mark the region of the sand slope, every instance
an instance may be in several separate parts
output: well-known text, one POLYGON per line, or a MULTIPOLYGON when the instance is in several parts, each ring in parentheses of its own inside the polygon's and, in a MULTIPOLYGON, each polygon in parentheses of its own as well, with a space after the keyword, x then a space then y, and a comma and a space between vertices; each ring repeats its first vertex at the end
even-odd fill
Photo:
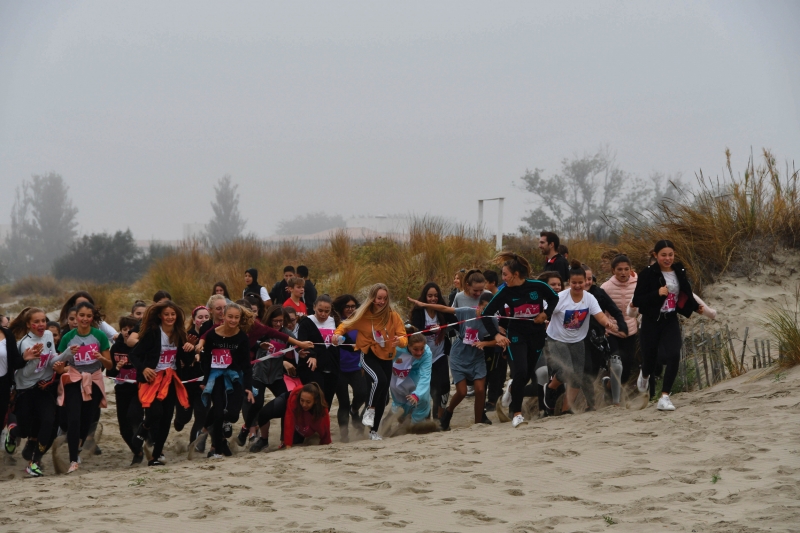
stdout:
MULTIPOLYGON (((195 532, 302 531, 502 531, 654 531, 738 532, 800 531, 800 368, 755 380, 754 372, 700 392, 675 395, 676 413, 659 413, 651 406, 644 410, 607 408, 595 413, 538 420, 515 430, 508 424, 467 427, 468 403, 459 408, 453 432, 422 435, 406 435, 377 442, 364 441, 259 454, 242 453, 225 460, 196 459, 192 463, 168 450, 169 465, 161 468, 129 467, 110 409, 104 415, 103 456, 88 458, 77 475, 22 479, 23 460, 3 466, 0 502, 0 531, 52 531, 191 531, 195 532)), ((172 435, 169 446, 182 441, 185 433, 172 435)))

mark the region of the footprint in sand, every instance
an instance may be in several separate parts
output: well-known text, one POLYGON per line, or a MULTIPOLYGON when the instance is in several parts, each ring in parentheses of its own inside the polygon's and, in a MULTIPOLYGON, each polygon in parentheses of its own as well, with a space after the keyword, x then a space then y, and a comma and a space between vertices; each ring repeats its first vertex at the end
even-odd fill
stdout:
POLYGON ((473 521, 477 521, 484 524, 493 523, 506 523, 506 521, 493 517, 491 517, 481 512, 470 509, 463 510, 458 510, 453 512, 468 520, 463 520, 462 522, 469 525, 478 525, 473 521))

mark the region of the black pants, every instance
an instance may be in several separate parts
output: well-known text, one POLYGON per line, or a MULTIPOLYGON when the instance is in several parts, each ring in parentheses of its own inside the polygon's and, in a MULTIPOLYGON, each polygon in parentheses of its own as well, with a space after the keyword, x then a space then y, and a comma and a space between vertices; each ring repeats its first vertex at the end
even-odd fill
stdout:
POLYGON ((10 399, 11 387, 13 380, 13 372, 9 372, 4 376, 0 377, 0 420, 5 428, 6 422, 6 417, 8 413, 10 399))
POLYGON ((156 460, 162 455, 164 446, 170 430, 177 400, 174 382, 169 385, 169 391, 166 397, 162 400, 154 399, 150 406, 144 409, 144 426, 149 429, 154 444, 153 451, 153 456, 156 460))
POLYGON ((100 403, 103 393, 96 384, 92 383, 92 398, 87 401, 83 401, 81 382, 64 385, 64 408, 61 413, 66 419, 66 424, 62 422, 62 427, 66 425, 68 446, 69 450, 70 462, 78 462, 80 442, 85 440, 94 421, 94 414, 100 403))
POLYGON ((368 390, 366 381, 363 371, 361 369, 351 372, 339 372, 336 388, 336 396, 339 405, 337 414, 337 418, 339 426, 345 426, 349 423, 351 407, 354 411, 358 412, 365 403, 368 396, 368 390), (349 388, 353 389, 353 398, 351 403, 349 388))
POLYGON ((595 408, 594 381, 597 377, 601 369, 607 367, 606 355, 592 343, 588 334, 584 340, 585 354, 583 374, 583 378, 581 384, 581 388, 589 408, 595 408))
POLYGON ((231 391, 226 391, 224 377, 221 376, 216 379, 211 394, 211 403, 206 420, 206 427, 211 428, 214 448, 219 452, 221 443, 224 438, 223 431, 223 422, 235 423, 239 418, 245 395, 244 390, 241 383, 237 381, 233 383, 233 387, 231 391))
POLYGON ((491 367, 488 364, 491 359, 487 358, 487 368, 488 373, 487 380, 487 391, 486 402, 495 404, 500 396, 502 395, 508 369, 508 363, 502 352, 493 347, 487 349, 494 351, 491 361, 491 367))
POLYGON ((535 368, 541 352, 542 341, 531 336, 513 336, 507 349, 512 376, 510 413, 516 413, 521 412, 525 391, 526 384, 530 381, 536 382, 535 368))
POLYGON ((656 319, 643 316, 639 335, 642 357, 642 371, 644 375, 653 377, 661 374, 662 366, 666 365, 662 386, 662 392, 670 393, 679 369, 682 341, 679 321, 676 312, 662 314, 656 319))
POLYGON ((276 398, 286 392, 287 388, 283 379, 279 379, 270 384, 265 384, 255 380, 253 386, 258 390, 258 394, 254 398, 255 402, 252 404, 243 399, 243 408, 244 428, 251 428, 257 421, 260 410, 263 408, 265 400, 265 393, 268 389, 276 398))
POLYGON ((144 411, 138 398, 138 388, 137 384, 122 383, 115 386, 116 407, 117 411, 117 418, 120 434, 126 444, 131 447, 132 440, 136 430, 143 420, 144 415, 144 411))
POLYGON ((377 431, 379 427, 384 411, 389 399, 389 388, 393 361, 380 359, 370 351, 366 354, 362 354, 362 367, 371 381, 370 390, 367 406, 375 408, 375 416, 372 431, 377 431))
MULTIPOLYGON (((290 393, 287 391, 265 405, 258 414, 258 422, 259 426, 263 426, 272 420, 280 418, 282 422, 286 412, 288 399, 290 393)), ((290 444, 300 444, 304 442, 305 438, 295 430, 290 444)), ((281 423, 281 440, 284 440, 283 423, 281 423)))
POLYGON ((187 394, 190 407, 185 410, 181 405, 176 404, 175 422, 177 427, 181 428, 187 424, 193 417, 194 421, 191 428, 189 441, 192 442, 196 439, 200 432, 205 426, 207 414, 207 409, 202 400, 202 394, 201 383, 197 382, 184 384, 187 394))
POLYGON ((35 386, 29 389, 17 391, 15 409, 17 425, 11 432, 12 438, 32 438, 37 440, 39 449, 42 453, 49 447, 52 442, 56 411, 56 397, 57 387, 55 383, 45 389, 35 386))
POLYGON ((449 401, 450 387, 450 378, 448 356, 444 355, 438 359, 432 364, 430 388, 431 396, 431 410, 434 417, 438 417, 438 407, 446 408, 449 401))

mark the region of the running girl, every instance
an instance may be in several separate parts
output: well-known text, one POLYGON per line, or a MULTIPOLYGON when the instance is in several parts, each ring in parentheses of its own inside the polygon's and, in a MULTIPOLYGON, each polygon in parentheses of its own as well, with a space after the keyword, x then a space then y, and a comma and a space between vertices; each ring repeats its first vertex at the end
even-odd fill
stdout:
POLYGON ((632 306, 637 308, 642 317, 640 332, 640 343, 643 363, 636 386, 640 392, 647 393, 649 386, 648 381, 650 376, 661 374, 662 364, 659 360, 659 351, 663 351, 663 357, 666 363, 662 386, 662 394, 657 405, 658 410, 671 411, 676 410, 670 399, 671 388, 678 373, 682 340, 678 314, 688 317, 694 312, 703 313, 703 307, 695 300, 684 266, 675 260, 674 244, 668 240, 660 240, 654 246, 655 262, 640 272, 633 296, 632 306))
MULTIPOLYGON (((450 338, 447 334, 447 329, 443 326, 458 321, 454 315, 428 308, 416 306, 411 311, 410 319, 411 323, 417 330, 426 332, 425 336, 432 355, 432 368, 430 389, 433 406, 433 419, 440 419, 448 403, 450 394, 450 378, 448 358, 451 348, 450 338)), ((445 305, 439 286, 435 282, 430 282, 423 287, 419 300, 429 304, 445 305)))
MULTIPOLYGON (((561 411, 567 412, 571 407, 580 389, 585 361, 585 349, 584 340, 589 330, 589 316, 594 317, 601 326, 612 331, 617 331, 617 324, 606 317, 594 296, 584 289, 586 284, 586 273, 579 261, 572 261, 569 280, 570 288, 559 293, 557 303, 553 308, 550 322, 547 328, 547 338, 548 355, 547 364, 552 376, 545 390, 544 402, 548 413, 552 414, 557 396, 556 390, 563 383, 567 384, 565 400, 561 411)), ((548 310, 552 308, 548 302, 548 310)))
MULTIPOLYGON (((0 325, 0 417, 5 418, 8 411, 12 383, 14 378, 14 372, 26 364, 22 356, 18 351, 16 339, 14 335, 6 326, 0 325)), ((12 440, 6 440, 5 445, 6 451, 10 453, 14 452, 16 448, 16 441, 12 440)), ((33 358, 33 353, 31 353, 30 358, 33 358)))
POLYGON ((339 365, 339 357, 338 348, 330 343, 337 326, 336 319, 331 315, 332 307, 332 300, 328 295, 324 294, 319 296, 314 304, 314 313, 300 319, 298 325, 298 339, 312 344, 312 349, 304 359, 302 355, 297 367, 298 376, 303 384, 314 382, 321 386, 328 406, 332 402, 336 389, 336 383, 339 365))
MULTIPOLYGON (((638 323, 635 318, 626 315, 625 319, 628 330, 627 336, 618 332, 607 331, 607 336, 611 352, 610 370, 611 374, 609 381, 613 405, 619 405, 621 397, 621 388, 623 383, 627 383, 639 352, 638 323)), ((610 263, 613 276, 601 286, 619 309, 625 309, 632 299, 638 279, 636 273, 632 271, 631 263, 628 257, 624 255, 617 255, 610 263)))
POLYGON ((417 424, 427 419, 430 414, 431 405, 430 394, 430 384, 432 360, 432 355, 424 335, 416 332, 413 326, 407 330, 409 334, 407 348, 398 348, 393 362, 390 390, 393 402, 393 409, 403 409, 402 417, 411 416, 412 423, 417 424))
POLYGON ((203 402, 207 407, 211 403, 206 421, 206 425, 212 437, 213 450, 207 456, 215 458, 232 455, 226 439, 232 436, 232 423, 237 421, 245 398, 250 404, 254 402, 249 343, 246 331, 253 322, 253 314, 234 303, 226 306, 223 324, 207 333, 201 359, 204 376, 203 402))
POLYGON ((101 318, 94 305, 85 300, 76 305, 77 327, 69 331, 63 336, 58 349, 62 354, 67 351, 71 351, 71 365, 65 373, 60 376, 58 388, 58 405, 63 406, 66 411, 67 425, 67 438, 70 460, 69 473, 78 470, 80 449, 89 433, 98 406, 104 409, 107 405, 102 370, 110 368, 112 363, 109 351, 110 346, 108 336, 91 324, 100 322, 101 318))
MULTIPOLYGON (((360 354, 353 349, 357 335, 357 331, 350 331, 345 336, 345 344, 339 346, 339 373, 337 381, 336 396, 338 403, 337 419, 339 426, 340 437, 344 443, 349 440, 348 429, 348 421, 352 420, 353 424, 356 428, 362 428, 360 410, 367 400, 368 389, 363 370, 361 369, 360 354), (353 390, 353 398, 351 403, 349 388, 353 390)), ((336 314, 343 320, 349 319, 360 305, 357 299, 349 294, 338 296, 333 302, 333 307, 336 314)))
POLYGON ((52 333, 46 328, 47 320, 44 310, 37 308, 26 308, 10 323, 9 328, 12 335, 21 339, 16 346, 26 364, 15 373, 16 394, 15 411, 17 426, 10 426, 6 439, 5 448, 13 454, 13 443, 22 438, 27 438, 26 451, 22 455, 32 457, 25 471, 30 475, 36 477, 43 476, 41 461, 44 454, 52 443, 54 425, 56 420, 56 406, 57 382, 54 366, 63 366, 63 361, 73 354, 69 349, 60 355, 57 351, 52 333))
POLYGON ((460 322, 457 336, 453 343, 450 354, 450 372, 456 387, 456 392, 440 419, 440 425, 443 430, 448 430, 454 410, 457 406, 467 395, 467 380, 473 381, 475 396, 474 412, 475 416, 475 423, 486 423, 491 424, 484 411, 485 395, 485 384, 487 372, 485 358, 483 351, 484 347, 493 347, 497 344, 495 340, 485 340, 491 337, 484 327, 484 320, 477 319, 492 298, 492 294, 487 292, 479 295, 477 308, 467 307, 455 308, 409 300, 417 306, 455 315, 456 319, 460 322))
POLYGON ((128 358, 131 348, 127 346, 126 341, 133 328, 139 324, 133 317, 121 317, 119 323, 120 332, 117 339, 111 347, 112 366, 106 372, 106 376, 115 379, 115 394, 117 419, 121 436, 134 454, 132 459, 131 466, 142 462, 143 456, 141 449, 136 450, 132 445, 134 434, 141 423, 143 418, 143 411, 138 398, 138 387, 136 369, 130 362, 128 358))
POLYGON ((371 440, 383 440, 377 433, 389 394, 389 384, 394 353, 397 347, 406 347, 405 329, 401 318, 391 307, 389 291, 386 285, 379 283, 371 286, 367 299, 355 312, 352 317, 344 321, 337 327, 332 340, 334 344, 341 344, 345 341, 344 335, 351 331, 357 331, 356 348, 362 352, 361 363, 362 367, 369 376, 371 384, 368 406, 361 421, 366 426, 371 427, 370 436, 371 440))
POLYGON ((144 410, 144 419, 132 440, 132 451, 138 455, 149 432, 153 442, 153 458, 147 462, 149 466, 164 465, 163 450, 172 422, 176 401, 186 410, 190 407, 187 392, 177 372, 179 363, 190 364, 194 358, 192 343, 188 342, 185 330, 183 310, 171 301, 167 300, 152 305, 147 309, 140 328, 140 339, 129 355, 129 362, 135 367, 138 383, 138 398, 144 410))
POLYGON ((301 444, 309 437, 318 434, 320 439, 320 445, 331 444, 330 419, 327 405, 320 387, 315 383, 309 383, 292 391, 283 394, 264 406, 259 415, 259 424, 261 432, 261 440, 264 444, 262 448, 267 447, 269 434, 270 420, 283 417, 283 425, 284 443, 280 448, 301 444))
POLYGON ((544 322, 550 318, 558 302, 558 295, 543 281, 527 279, 531 274, 531 267, 527 260, 523 257, 511 252, 502 252, 495 257, 494 262, 502 265, 502 278, 505 283, 494 296, 482 313, 484 327, 500 346, 507 349, 513 378, 510 385, 512 421, 513 427, 517 427, 526 422, 521 412, 526 384, 530 381, 536 382, 535 372, 536 364, 545 343, 545 331, 544 322), (506 334, 499 332, 492 317, 498 314, 509 317, 506 334))

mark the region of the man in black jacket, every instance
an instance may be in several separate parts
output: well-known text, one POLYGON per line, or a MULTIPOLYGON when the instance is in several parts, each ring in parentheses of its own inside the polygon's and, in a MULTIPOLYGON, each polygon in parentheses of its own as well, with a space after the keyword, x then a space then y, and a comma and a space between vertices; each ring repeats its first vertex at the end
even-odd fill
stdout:
POLYGON ((270 299, 272 300, 273 304, 280 305, 289 297, 288 285, 287 284, 288 280, 295 276, 295 268, 290 265, 284 267, 283 278, 281 281, 275 283, 269 293, 270 299))
POLYGON ((569 278, 569 263, 558 251, 560 244, 560 239, 555 233, 544 231, 540 233, 539 247, 541 252, 545 258, 544 271, 555 271, 560 275, 564 283, 568 282, 569 278))

